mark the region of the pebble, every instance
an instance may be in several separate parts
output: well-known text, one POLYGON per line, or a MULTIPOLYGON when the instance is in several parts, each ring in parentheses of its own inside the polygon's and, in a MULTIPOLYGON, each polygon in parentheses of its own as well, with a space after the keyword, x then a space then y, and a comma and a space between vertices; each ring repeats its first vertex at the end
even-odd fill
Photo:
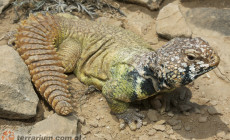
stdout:
POLYGON ((210 100, 211 99, 203 98, 198 99, 200 100, 201 104, 205 104, 209 102, 210 100))
POLYGON ((183 112, 184 115, 189 116, 190 114, 190 112, 183 112))
POLYGON ((167 130, 166 133, 169 134, 173 134, 174 133, 173 128, 172 130, 171 128, 167 130))
POLYGON ((154 129, 150 129, 152 130, 149 130, 148 134, 149 136, 153 136, 157 131, 154 129))
POLYGON ((225 139, 229 140, 230 138, 230 133, 229 133, 225 135, 224 138, 225 139))
POLYGON ((210 101, 210 103, 212 106, 216 106, 218 103, 219 102, 215 100, 211 100, 213 101, 210 101))
POLYGON ((178 124, 179 123, 181 123, 181 120, 171 119, 167 121, 171 126, 174 126, 178 124))
POLYGON ((182 128, 182 124, 180 123, 174 126, 173 127, 174 130, 180 130, 182 128))
POLYGON ((161 125, 166 123, 166 121, 165 120, 161 120, 159 121, 158 121, 154 124, 161 125))
POLYGON ((196 108, 194 108, 194 112, 197 114, 201 114, 201 113, 200 109, 196 108))
POLYGON ((165 131, 165 126, 163 125, 153 125, 153 127, 155 130, 164 131, 165 131))
POLYGON ((79 116, 78 119, 81 124, 85 124, 85 118, 81 116, 79 116))
POLYGON ((95 128, 99 127, 98 126, 98 122, 94 121, 90 121, 89 124, 91 126, 95 128))
POLYGON ((143 126, 146 126, 148 124, 145 120, 143 123, 143 126))
POLYGON ((96 119, 99 120, 100 120, 100 116, 97 116, 96 119))
POLYGON ((210 115, 216 115, 221 114, 213 107, 208 107, 208 109, 207 110, 210 115))
POLYGON ((85 135, 89 133, 90 133, 90 131, 89 127, 82 127, 82 129, 81 130, 83 135, 85 135))
POLYGON ((152 110, 152 109, 148 111, 147 115, 150 120, 154 122, 156 122, 158 119, 158 112, 156 110, 152 110))
POLYGON ((169 112, 166 114, 170 117, 173 117, 175 115, 171 112, 169 112))
POLYGON ((147 135, 143 135, 139 137, 139 140, 148 140, 149 138, 149 136, 147 135))
POLYGON ((217 133, 217 137, 220 138, 224 138, 226 134, 225 133, 224 131, 218 131, 217 133))
POLYGON ((185 125, 184 127, 186 131, 190 131, 191 129, 192 128, 188 125, 185 125))
POLYGON ((176 135, 171 135, 170 134, 169 139, 176 140, 177 140, 177 139, 176 135))
POLYGON ((198 122, 203 123, 207 121, 208 117, 206 116, 201 116, 200 118, 199 116, 198 122))

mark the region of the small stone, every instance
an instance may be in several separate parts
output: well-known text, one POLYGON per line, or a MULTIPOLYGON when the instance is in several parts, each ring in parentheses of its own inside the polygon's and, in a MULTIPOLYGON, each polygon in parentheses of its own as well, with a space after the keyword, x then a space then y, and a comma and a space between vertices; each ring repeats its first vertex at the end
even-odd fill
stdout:
POLYGON ((205 104, 209 102, 210 100, 211 99, 203 98, 198 99, 200 100, 201 104, 205 104))
POLYGON ((211 100, 213 101, 210 101, 210 103, 212 106, 216 106, 218 103, 219 102, 215 100, 211 100))
POLYGON ((224 138, 224 139, 229 140, 230 140, 230 133, 229 133, 225 135, 224 138))
POLYGON ((171 119, 167 121, 171 126, 174 126, 182 122, 180 121, 182 120, 171 119))
POLYGON ((158 121, 154 124, 161 125, 166 123, 166 121, 165 120, 161 120, 159 121, 158 121))
POLYGON ((92 122, 89 122, 89 125, 95 128, 99 127, 98 126, 98 122, 94 121, 90 121, 92 122))
POLYGON ((173 127, 174 130, 180 130, 182 127, 181 123, 178 124, 174 126, 173 127))
POLYGON ((85 118, 81 116, 78 117, 80 118, 78 118, 80 123, 83 124, 85 124, 85 118))
POLYGON ((224 138, 226 134, 225 133, 224 131, 218 131, 217 133, 217 137, 220 138, 224 138))
POLYGON ((158 112, 155 110, 150 109, 147 114, 147 116, 151 121, 156 122, 158 119, 158 112))
POLYGON ((188 112, 183 112, 184 115, 189 116, 191 114, 188 112))
POLYGON ((143 126, 146 126, 148 124, 147 121, 143 121, 143 126))
POLYGON ((102 139, 105 140, 103 139, 107 140, 111 140, 112 139, 111 135, 107 133, 108 134, 104 133, 106 134, 99 133, 101 134, 94 134, 94 136, 100 138, 98 139, 102 139))
POLYGON ((203 123, 207 121, 208 117, 206 116, 201 116, 200 118, 199 116, 198 122, 203 123))
POLYGON ((194 112, 197 114, 201 114, 201 113, 200 109, 196 108, 194 108, 194 112))
POLYGON ((191 129, 192 128, 188 125, 185 125, 184 127, 186 131, 190 131, 191 129))
POLYGON ((90 131, 89 127, 85 126, 87 127, 82 127, 82 129, 81 130, 83 135, 85 135, 89 133, 90 133, 90 131))
POLYGON ((148 134, 149 136, 153 136, 157 131, 154 129, 150 129, 152 130, 149 130, 148 134))
POLYGON ((153 125, 153 127, 155 130, 164 131, 165 131, 165 126, 163 125, 153 125))
POLYGON ((100 120, 100 116, 97 116, 96 119, 99 120, 100 120))
POLYGON ((208 109, 207 110, 210 115, 215 115, 222 114, 220 113, 213 107, 208 107, 208 109))
POLYGON ((145 135, 140 136, 139 139, 140 140, 148 140, 149 138, 149 136, 144 134, 145 135))
POLYGON ((169 128, 171 129, 169 129, 165 132, 167 132, 168 135, 169 133, 169 135, 174 133, 173 129, 169 128))
POLYGON ((169 138, 173 140, 177 140, 177 139, 176 135, 170 135, 169 138))
POLYGON ((39 135, 41 134, 45 136, 46 135, 72 135, 77 133, 78 123, 78 118, 75 116, 74 115, 62 116, 55 113, 56 114, 51 115, 50 117, 46 119, 36 123, 33 127, 30 132, 31 135, 39 135))
POLYGON ((171 112, 171 111, 167 113, 169 114, 166 114, 170 117, 173 117, 175 115, 171 112))

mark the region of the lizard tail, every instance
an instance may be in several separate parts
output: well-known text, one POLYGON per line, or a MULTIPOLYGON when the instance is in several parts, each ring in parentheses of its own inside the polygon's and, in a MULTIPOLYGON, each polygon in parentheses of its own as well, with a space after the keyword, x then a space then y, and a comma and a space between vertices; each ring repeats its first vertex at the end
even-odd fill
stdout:
POLYGON ((64 74, 64 69, 62 65, 62 61, 61 60, 56 53, 55 46, 55 39, 57 39, 60 32, 58 30, 58 26, 52 16, 48 14, 44 15, 40 14, 35 15, 30 15, 28 19, 21 22, 16 35, 16 48, 18 52, 25 62, 29 69, 32 78, 32 82, 33 82, 36 88, 42 96, 51 105, 55 112, 61 115, 66 115, 72 112, 71 100, 67 85, 68 81, 66 79, 67 75, 64 74))

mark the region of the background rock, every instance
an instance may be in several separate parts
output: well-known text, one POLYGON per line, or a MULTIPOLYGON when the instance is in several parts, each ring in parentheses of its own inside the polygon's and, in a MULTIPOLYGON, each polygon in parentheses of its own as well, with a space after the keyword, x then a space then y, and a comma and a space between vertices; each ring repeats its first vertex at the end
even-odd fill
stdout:
POLYGON ((76 136, 77 132, 77 124, 78 120, 76 116, 72 115, 68 116, 62 116, 58 115, 55 113, 48 118, 42 121, 35 124, 31 130, 30 134, 33 135, 53 136, 57 135, 59 136, 63 136, 61 135, 69 136, 73 135, 76 136))
POLYGON ((177 37, 191 37, 192 33, 190 29, 187 25, 184 18, 181 13, 178 5, 171 3, 161 9, 157 18, 156 25, 156 30, 158 34, 165 38, 170 39, 177 37))
POLYGON ((1 49, 0 54, 0 108, 0 117, 6 118, 9 119, 27 119, 35 116, 38 102, 38 98, 35 92, 31 83, 31 78, 28 70, 26 65, 18 54, 14 49, 10 47, 5 45, 6 46, 0 46, 1 49))
POLYGON ((0 15, 2 13, 3 9, 7 7, 12 1, 13 0, 0 0, 0 15))

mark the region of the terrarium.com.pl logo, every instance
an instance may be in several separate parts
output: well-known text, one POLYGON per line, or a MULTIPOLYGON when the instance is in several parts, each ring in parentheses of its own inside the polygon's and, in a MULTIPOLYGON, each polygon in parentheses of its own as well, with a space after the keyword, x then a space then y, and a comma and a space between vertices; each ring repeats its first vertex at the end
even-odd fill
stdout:
POLYGON ((31 136, 15 135, 15 133, 11 130, 7 130, 3 132, 0 136, 1 136, 1 140, 78 140, 81 138, 78 136, 33 136, 29 135, 31 136))

